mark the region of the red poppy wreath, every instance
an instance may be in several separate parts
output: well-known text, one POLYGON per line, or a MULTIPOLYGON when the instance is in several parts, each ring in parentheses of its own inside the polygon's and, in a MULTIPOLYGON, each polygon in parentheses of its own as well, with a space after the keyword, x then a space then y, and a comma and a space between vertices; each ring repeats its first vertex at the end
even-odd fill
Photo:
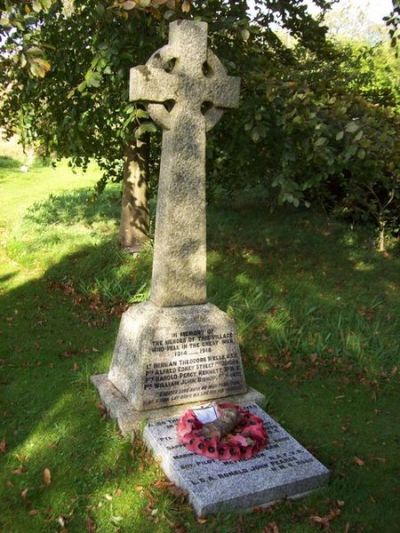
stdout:
POLYGON ((201 410, 189 410, 178 420, 177 431, 179 441, 190 451, 209 458, 224 461, 229 460, 233 461, 251 458, 266 446, 268 442, 268 437, 262 419, 240 406, 229 403, 221 403, 208 408, 214 410, 214 415, 209 422, 202 415, 201 410))

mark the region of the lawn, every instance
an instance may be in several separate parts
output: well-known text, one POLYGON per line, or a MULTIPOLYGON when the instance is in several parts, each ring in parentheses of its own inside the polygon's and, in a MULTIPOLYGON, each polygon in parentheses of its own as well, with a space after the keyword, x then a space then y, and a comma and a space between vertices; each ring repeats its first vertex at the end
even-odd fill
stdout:
POLYGON ((0 396, 0 530, 8 532, 202 532, 316 532, 326 523, 334 531, 398 532, 400 520, 400 419, 399 375, 400 371, 400 253, 394 245, 385 255, 375 252, 370 228, 353 228, 311 211, 280 210, 271 215, 263 206, 210 207, 208 215, 208 299, 233 316, 237 324, 248 384, 262 391, 268 399, 268 412, 332 470, 330 486, 304 499, 241 515, 221 515, 197 522, 183 496, 167 484, 160 469, 138 440, 133 444, 119 434, 112 422, 106 419, 89 376, 108 369, 121 312, 127 304, 144 300, 149 292, 152 250, 150 246, 136 259, 120 251, 116 243, 119 206, 118 186, 109 187, 98 201, 92 191, 99 174, 94 166, 85 174, 75 173, 64 163, 56 168, 35 166, 24 174, 12 157, 0 157, 0 396))

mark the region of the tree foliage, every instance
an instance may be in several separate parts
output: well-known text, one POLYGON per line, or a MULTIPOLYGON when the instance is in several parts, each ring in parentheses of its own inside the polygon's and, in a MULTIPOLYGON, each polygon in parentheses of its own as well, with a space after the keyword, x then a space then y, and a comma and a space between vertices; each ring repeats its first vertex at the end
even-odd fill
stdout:
MULTIPOLYGON (((128 102, 129 67, 145 62, 152 53, 167 40, 168 22, 178 17, 198 17, 209 22, 210 44, 232 74, 242 77, 241 106, 237 112, 228 113, 209 137, 209 157, 212 162, 208 169, 210 193, 217 186, 230 192, 260 185, 269 191, 271 205, 276 202, 307 206, 316 201, 363 219, 370 218, 396 226, 399 203, 399 65, 382 45, 373 46, 357 43, 352 46, 329 42, 322 15, 333 3, 327 0, 314 0, 323 13, 318 17, 311 17, 305 0, 257 0, 251 12, 247 0, 204 1, 124 0, 34 0, 18 1, 2 0, 0 30, 2 102, 0 106, 0 124, 8 133, 23 132, 26 140, 38 142, 47 153, 70 158, 73 163, 84 167, 94 157, 104 171, 103 185, 109 179, 121 180, 123 156, 128 145, 156 131, 144 107, 128 102), (295 45, 286 46, 276 29, 279 25, 287 31, 295 45)), ((152 146, 153 162, 158 160, 159 137, 154 136, 152 146)), ((397 27, 396 3, 393 17, 386 22, 397 27)))
POLYGON ((398 43, 400 39, 400 0, 392 0, 393 4, 393 9, 389 16, 384 19, 389 30, 389 34, 391 39, 391 46, 396 49, 396 53, 398 56, 398 43))
POLYGON ((5 56, 3 63, 2 84, 6 91, 1 110, 2 125, 9 133, 20 130, 29 142, 37 141, 48 154, 70 158, 74 164, 85 167, 91 158, 95 158, 106 173, 106 177, 120 179, 123 154, 126 145, 135 135, 135 125, 142 125, 147 118, 146 112, 128 102, 127 91, 130 65, 144 61, 158 37, 160 43, 163 27, 158 34, 152 34, 151 18, 138 15, 125 20, 120 14, 118 9, 107 9, 104 4, 95 0, 82 2, 76 1, 68 11, 63 2, 41 2, 47 7, 37 12, 23 9, 20 5, 10 11, 8 20, 13 28, 8 32, 3 45, 5 56), (32 49, 36 50, 32 62, 32 49))
MULTIPOLYGON (((27 141, 39 141, 46 151, 60 157, 70 157, 74 164, 85 166, 90 158, 95 158, 106 171, 105 177, 120 178, 123 149, 132 137, 139 138, 143 133, 155 130, 144 109, 128 102, 128 87, 129 67, 145 62, 150 54, 167 39, 167 22, 178 16, 200 16, 209 22, 214 45, 229 62, 238 59, 243 66, 250 57, 250 46, 244 46, 250 22, 247 3, 242 0, 198 2, 153 0, 134 1, 84 0, 32 0, 21 2, 1 1, 2 66, 0 78, 3 94, 0 116, 0 125, 10 134, 16 131, 22 131, 27 141)), ((308 14, 303 1, 268 0, 256 4, 257 33, 254 23, 252 32, 256 33, 252 47, 270 48, 269 54, 284 53, 281 43, 269 26, 280 18, 289 30, 315 48, 323 44, 325 30, 308 14)), ((329 5, 326 0, 315 0, 322 7, 329 5)), ((246 69, 238 68, 242 76, 246 69)), ((263 54, 258 53, 258 61, 263 54)))
POLYGON ((253 187, 261 185, 269 190, 270 205, 289 203, 295 206, 308 206, 316 202, 361 221, 372 221, 381 227, 382 223, 395 229, 399 224, 400 180, 400 90, 397 81, 399 73, 398 64, 392 63, 388 50, 383 46, 354 46, 337 44, 328 61, 298 46, 292 50, 293 61, 282 62, 272 61, 264 72, 256 72, 253 79, 247 78, 243 89, 245 93, 239 116, 227 118, 221 126, 212 145, 213 179, 212 183, 232 192, 244 186, 253 187))

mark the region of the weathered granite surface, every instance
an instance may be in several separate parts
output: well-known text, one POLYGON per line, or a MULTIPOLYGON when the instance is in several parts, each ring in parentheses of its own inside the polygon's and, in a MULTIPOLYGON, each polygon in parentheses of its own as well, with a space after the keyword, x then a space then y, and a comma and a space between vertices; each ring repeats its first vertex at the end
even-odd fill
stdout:
POLYGON ((125 397, 135 410, 147 410, 222 397, 246 392, 247 388, 245 382, 239 348, 235 333, 234 322, 227 315, 212 304, 161 308, 149 301, 131 307, 123 314, 108 378, 125 397))
MULTIPOLYGON (((120 392, 109 380, 106 374, 100 374, 91 377, 91 381, 97 388, 102 402, 111 418, 116 420, 119 428, 124 435, 130 435, 134 437, 138 430, 140 431, 147 422, 167 417, 178 416, 184 413, 187 409, 200 407, 205 404, 196 402, 144 411, 138 411, 134 409, 120 392)), ((263 394, 249 387, 246 393, 237 395, 232 395, 220 400, 241 404, 252 402, 256 403, 261 406, 265 406, 265 398, 263 394)))
POLYGON ((276 422, 255 404, 244 405, 264 420, 270 439, 270 445, 251 460, 234 462, 230 461, 222 462, 195 455, 179 444, 176 434, 177 417, 168 418, 148 423, 144 431, 145 441, 159 459, 166 474, 175 484, 188 492, 188 497, 196 512, 200 516, 219 512, 246 509, 269 504, 281 499, 299 497, 327 483, 329 476, 329 471, 276 422))
POLYGON ((152 55, 146 65, 133 68, 130 75, 130 99, 148 102, 148 109, 153 120, 163 127, 163 133, 154 250, 151 297, 151 301, 160 306, 174 306, 206 303, 206 256, 205 133, 221 118, 223 109, 238 107, 240 78, 228 77, 221 63, 207 47, 207 24, 203 22, 180 20, 170 24, 169 43, 152 55))

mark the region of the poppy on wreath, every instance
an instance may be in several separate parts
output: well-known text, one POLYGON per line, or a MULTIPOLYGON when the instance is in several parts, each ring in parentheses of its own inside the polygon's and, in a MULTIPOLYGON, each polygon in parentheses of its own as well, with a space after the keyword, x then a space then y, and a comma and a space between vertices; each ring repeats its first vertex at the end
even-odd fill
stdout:
POLYGON ((251 458, 268 445, 268 436, 262 419, 239 405, 228 403, 221 403, 216 405, 217 419, 213 422, 203 423, 196 417, 195 410, 190 409, 184 413, 177 423, 177 432, 179 441, 191 452, 216 460, 229 461, 246 460, 251 458))

